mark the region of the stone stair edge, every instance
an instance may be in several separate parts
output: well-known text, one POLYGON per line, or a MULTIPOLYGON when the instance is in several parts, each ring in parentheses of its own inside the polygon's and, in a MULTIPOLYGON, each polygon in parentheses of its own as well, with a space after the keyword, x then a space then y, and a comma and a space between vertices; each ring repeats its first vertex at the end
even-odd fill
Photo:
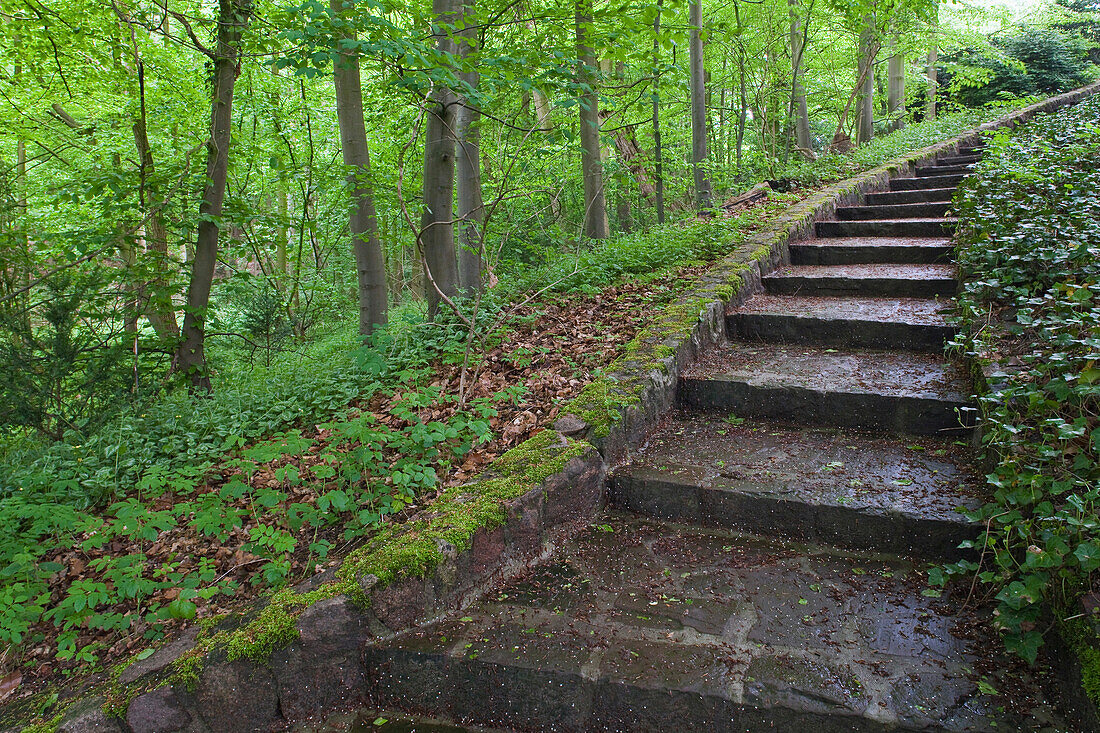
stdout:
MULTIPOLYGON (((1100 81, 1039 102, 825 188, 791 208, 768 229, 755 234, 701 277, 702 283, 656 317, 657 323, 641 332, 612 370, 588 387, 561 413, 567 416, 597 407, 611 419, 606 435, 596 435, 592 424, 577 430, 567 424, 562 430, 580 441, 558 433, 555 439, 570 447, 587 442, 596 447, 571 456, 562 470, 546 477, 536 489, 514 499, 542 502, 542 489, 547 483, 575 481, 579 474, 599 478, 583 481, 582 494, 595 485, 594 511, 602 497, 603 477, 608 467, 673 404, 680 370, 704 347, 723 338, 726 306, 760 289, 761 276, 780 263, 790 242, 806 237, 814 222, 832 215, 836 208, 895 176, 911 174, 916 166, 978 139, 981 134, 1001 127, 1014 127, 1037 114, 1071 104, 1100 91, 1100 81)), ((207 669, 233 697, 222 701, 224 731, 305 718, 318 712, 319 704, 331 701, 331 696, 306 692, 291 702, 280 689, 268 661, 225 660, 224 653, 207 669), (238 705, 243 693, 254 692, 248 705, 238 705)), ((306 639, 300 623, 314 606, 306 606, 294 622, 294 640, 272 651, 280 659, 298 657, 305 668, 321 669, 320 679, 312 673, 292 682, 302 688, 319 685, 338 686, 342 700, 349 703, 357 693, 336 669, 324 666, 347 651, 339 649, 342 630, 314 629, 314 638, 306 639)), ((212 713, 194 719, 209 703, 196 707, 204 687, 214 683, 199 675, 197 696, 182 686, 146 687, 128 703, 150 719, 144 722, 156 728, 188 716, 183 725, 198 730, 218 729, 219 723, 203 723, 212 713)), ((438 600, 422 598, 437 580, 434 576, 411 585, 395 583, 388 598, 381 592, 369 615, 375 619, 408 617, 403 627, 430 620, 423 616, 426 606, 438 600)), ((102 701, 89 690, 76 693, 56 730, 73 732, 86 730, 129 731, 134 724, 104 712, 102 701)), ((500 564, 483 569, 489 579, 505 575, 505 524, 492 528, 486 525, 470 533, 471 546, 479 539, 500 564)), ((435 609, 435 616, 463 606, 473 588, 435 609)), ((472 561, 469 549, 449 555, 446 569, 472 561)), ((357 619, 365 615, 343 594, 318 602, 347 604, 357 619)), ((516 519, 520 524, 536 521, 525 514, 530 508, 517 507, 516 519)), ((463 586, 452 574, 449 585, 463 586)), ((573 517, 573 525, 591 517, 573 517)), ((486 470, 491 475, 497 461, 486 470)), ((580 513, 589 507, 584 500, 580 513)))

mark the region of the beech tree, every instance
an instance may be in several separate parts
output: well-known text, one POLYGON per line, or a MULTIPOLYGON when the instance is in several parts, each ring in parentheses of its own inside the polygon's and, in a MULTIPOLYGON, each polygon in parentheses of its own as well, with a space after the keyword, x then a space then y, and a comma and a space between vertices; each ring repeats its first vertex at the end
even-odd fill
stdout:
POLYGON ((242 39, 252 12, 251 0, 219 0, 215 49, 201 49, 210 59, 213 65, 210 125, 210 136, 206 143, 207 150, 206 183, 203 187, 194 257, 192 263, 180 343, 174 355, 174 369, 188 376, 193 389, 209 391, 212 385, 206 369, 205 348, 205 327, 221 228, 218 220, 222 215, 229 165, 234 87, 238 73, 242 39))
POLYGON ((701 211, 710 209, 712 205, 712 195, 710 179, 706 167, 708 163, 706 96, 702 39, 702 0, 693 0, 689 5, 690 43, 689 47, 691 99, 692 160, 696 208, 701 211))
MULTIPOLYGON (((370 183, 370 161, 363 112, 360 65, 357 51, 339 47, 333 70, 337 107, 337 115, 343 161, 348 169, 347 176, 350 199, 349 227, 357 274, 359 313, 359 334, 370 335, 376 325, 387 323, 388 297, 384 256, 379 238, 374 196, 370 183)), ((356 39, 355 31, 345 16, 346 0, 331 0, 333 22, 339 27, 338 38, 354 43, 356 39)))
MULTIPOLYGON (((458 104, 452 89, 438 82, 433 85, 427 104, 424 138, 423 203, 420 232, 418 237, 426 280, 425 289, 429 316, 435 318, 443 298, 452 298, 457 294, 458 286, 454 231, 454 198, 455 154, 458 104)), ((455 19, 455 0, 433 0, 434 36, 441 57, 455 54, 456 50, 448 26, 453 26, 455 19)))
POLYGON ((591 239, 606 239, 610 236, 603 176, 603 167, 600 150, 599 110, 596 74, 598 69, 593 43, 592 0, 576 0, 575 7, 576 48, 577 56, 577 85, 581 88, 579 114, 581 160, 584 194, 584 234, 591 239))

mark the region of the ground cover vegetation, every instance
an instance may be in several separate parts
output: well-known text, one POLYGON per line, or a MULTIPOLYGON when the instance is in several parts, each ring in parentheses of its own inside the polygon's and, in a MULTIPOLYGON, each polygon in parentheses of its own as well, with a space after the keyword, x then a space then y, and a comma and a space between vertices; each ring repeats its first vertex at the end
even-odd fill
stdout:
MULTIPOLYGON (((1096 590, 1096 574, 1100 567, 1100 522, 1097 515, 1100 445, 1098 417, 1100 324, 1100 204, 1097 200, 1100 153, 1100 102, 1090 100, 992 137, 977 176, 964 184, 958 203, 960 219, 959 258, 967 280, 958 307, 967 332, 958 345, 988 371, 988 391, 980 397, 985 441, 992 470, 988 477, 992 499, 973 517, 985 526, 980 561, 966 560, 933 572, 932 580, 941 585, 953 577, 964 576, 971 593, 985 592, 996 599, 997 624, 1004 630, 1009 648, 1032 662, 1053 624, 1076 620, 1074 638, 1080 639, 1082 626, 1095 644, 1091 602, 1079 603, 1096 590), (1044 613, 1054 608, 1054 620, 1044 613)), ((1100 655, 1086 644, 1086 689, 1100 701, 1100 655)))
POLYGON ((119 659, 191 620, 212 617, 259 591, 302 579, 481 471, 491 460, 544 427, 617 356, 653 312, 689 287, 692 277, 809 190, 970 128, 1036 96, 1063 90, 1083 78, 1091 9, 1048 10, 1029 27, 1008 27, 1002 37, 1026 39, 1011 47, 989 42, 982 29, 997 19, 969 8, 953 14, 929 1, 604 4, 331 2, 31 2, 0 2, 0 88, 0 470, 0 700, 119 659), (1040 68, 1006 47, 1057 55, 1067 70, 1054 84, 1033 81, 1040 68), (968 109, 966 92, 993 84, 1004 69, 1025 78, 998 90, 994 103, 968 109), (765 180, 773 191, 764 204, 741 206, 736 195, 765 180), (972 60, 1010 58, 995 69, 972 60))

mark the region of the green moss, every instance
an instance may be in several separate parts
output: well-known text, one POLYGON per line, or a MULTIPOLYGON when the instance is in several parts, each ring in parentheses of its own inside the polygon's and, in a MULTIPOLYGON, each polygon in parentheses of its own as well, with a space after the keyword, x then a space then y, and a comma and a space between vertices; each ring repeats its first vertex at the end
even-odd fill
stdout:
POLYGON ((54 733, 62 721, 62 714, 59 714, 49 720, 27 726, 22 729, 21 733, 54 733))
POLYGON ((470 547, 474 536, 480 529, 500 526, 506 519, 505 503, 538 487, 550 476, 561 471, 569 461, 590 449, 587 443, 561 438, 552 431, 543 431, 506 453, 491 466, 488 477, 475 483, 449 489, 433 503, 429 517, 397 527, 388 527, 374 536, 367 544, 347 557, 337 572, 339 590, 364 607, 370 602, 360 584, 360 579, 372 574, 383 586, 407 577, 426 577, 444 562, 448 545, 460 553, 470 547))
POLYGON ((621 420, 626 409, 640 405, 640 388, 635 392, 622 392, 622 386, 606 378, 600 378, 588 384, 568 406, 566 411, 577 416, 591 427, 596 438, 606 438, 610 433, 612 426, 621 420))
MULTIPOLYGON (((1093 705, 1100 709, 1100 647, 1100 639, 1093 624, 1081 617, 1070 620, 1061 620, 1057 622, 1059 634, 1078 660, 1082 678, 1082 686, 1086 695, 1093 705)), ((1058 618, 1063 614, 1057 614, 1058 618)))

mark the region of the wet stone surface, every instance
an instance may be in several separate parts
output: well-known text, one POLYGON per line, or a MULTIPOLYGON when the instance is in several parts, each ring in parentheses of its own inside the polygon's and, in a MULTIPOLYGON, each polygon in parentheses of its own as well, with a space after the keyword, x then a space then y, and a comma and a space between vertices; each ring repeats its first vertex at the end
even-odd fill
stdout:
MULTIPOLYGON (((665 730, 673 713, 688 727, 705 720, 709 730, 765 730, 778 723, 813 726, 808 730, 992 730, 997 716, 1003 729, 1019 729, 1020 719, 996 710, 997 701, 978 693, 975 669, 1009 669, 994 658, 995 638, 980 643, 955 634, 963 622, 920 594, 923 577, 909 562, 780 543, 679 525, 653 523, 609 513, 560 552, 551 563, 506 586, 474 608, 364 651, 364 663, 372 671, 372 704, 399 707, 410 704, 431 713, 488 725, 559 730, 665 730)), ((1021 698, 1020 711, 1041 704, 1021 698)))
POLYGON ((878 323, 887 321, 915 325, 946 326, 951 307, 948 302, 922 298, 883 298, 867 297, 821 298, 808 296, 760 294, 730 312, 739 314, 797 316, 823 320, 864 321, 878 323))
POLYGON ((970 391, 963 374, 937 355, 930 355, 867 350, 840 350, 780 344, 733 344, 713 351, 683 373, 687 379, 714 379, 742 381, 761 386, 798 387, 825 392, 853 392, 960 402, 966 402, 970 391))
POLYGON ((782 266, 767 277, 772 278, 792 277, 799 278, 843 278, 856 280, 863 279, 937 280, 954 280, 956 272, 955 266, 950 264, 891 264, 870 263, 864 264, 825 266, 782 266))
POLYGON ((760 420, 746 421, 680 411, 671 418, 611 477, 611 500, 615 506, 656 518, 695 522, 857 548, 934 557, 952 556, 960 541, 975 537, 976 529, 957 510, 980 506, 983 484, 953 441, 931 438, 894 439, 838 429, 811 428, 760 420))

